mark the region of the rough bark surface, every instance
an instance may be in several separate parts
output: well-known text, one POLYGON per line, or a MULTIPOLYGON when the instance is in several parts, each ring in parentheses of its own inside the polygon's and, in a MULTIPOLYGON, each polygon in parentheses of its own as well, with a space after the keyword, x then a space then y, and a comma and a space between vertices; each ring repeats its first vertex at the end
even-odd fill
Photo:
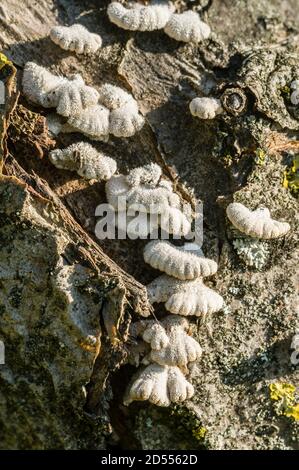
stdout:
POLYGON ((299 12, 296 0, 227 0, 176 1, 179 9, 196 8, 212 30, 211 38, 199 45, 182 44, 168 38, 163 32, 130 33, 110 24, 106 14, 107 1, 44 0, 38 1, 2 0, 0 8, 0 47, 16 68, 16 80, 11 66, 0 68, 1 79, 6 83, 6 102, 1 108, 1 157, 4 163, 0 184, 0 337, 6 348, 6 365, 0 365, 0 448, 104 448, 108 443, 126 448, 163 449, 207 448, 220 449, 293 449, 298 447, 298 424, 293 419, 277 415, 269 396, 269 383, 283 381, 298 385, 298 373, 290 361, 290 344, 298 322, 296 310, 296 199, 282 184, 283 174, 298 149, 299 109, 291 105, 286 90, 292 80, 299 77, 299 12), (57 73, 81 73, 87 84, 97 87, 104 82, 118 84, 130 90, 138 102, 147 124, 131 139, 110 138, 109 143, 94 143, 97 147, 116 159, 120 173, 147 162, 157 162, 174 182, 182 198, 193 202, 195 197, 204 203, 204 252, 219 262, 219 273, 208 283, 225 297, 226 309, 194 327, 194 333, 204 350, 203 358, 191 373, 196 395, 186 405, 163 410, 144 404, 122 407, 122 392, 135 368, 126 364, 129 321, 150 312, 143 286, 158 274, 143 263, 142 251, 146 241, 115 240, 99 241, 94 234, 96 206, 105 201, 104 184, 90 184, 69 172, 56 170, 48 160, 48 150, 79 140, 79 135, 61 135, 55 142, 48 132, 45 117, 49 112, 30 105, 19 93, 22 68, 29 59, 57 73), (293 228, 286 239, 268 243, 270 254, 268 262, 260 271, 245 265, 237 256, 232 243, 233 236, 225 221, 225 206, 234 199, 253 208, 266 204, 274 217, 288 221, 293 228), (103 37, 103 47, 92 57, 81 57, 59 49, 48 37, 50 27, 57 24, 69 25, 77 21, 103 37), (237 115, 230 110, 211 122, 192 118, 188 106, 192 98, 209 94, 222 98, 233 90, 244 99, 244 110, 237 115))

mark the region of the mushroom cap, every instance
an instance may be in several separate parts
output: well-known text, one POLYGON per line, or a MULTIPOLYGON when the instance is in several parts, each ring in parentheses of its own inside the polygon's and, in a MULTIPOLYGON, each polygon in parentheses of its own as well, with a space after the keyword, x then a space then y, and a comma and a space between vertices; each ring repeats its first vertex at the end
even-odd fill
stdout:
POLYGON ((73 79, 67 80, 55 89, 47 93, 44 102, 44 107, 56 107, 57 114, 67 117, 71 115, 76 115, 82 112, 82 110, 89 107, 97 104, 99 95, 96 89, 85 85, 84 81, 78 73, 73 79))
POLYGON ((172 313, 185 316, 197 316, 204 315, 221 310, 223 303, 223 298, 217 293, 203 284, 202 280, 199 278, 192 280, 180 280, 169 276, 165 274, 160 276, 150 283, 147 287, 148 296, 151 303, 160 302, 165 302, 165 308, 172 313))
POLYGON ((165 206, 163 210, 161 210, 160 222, 161 230, 169 234, 172 234, 176 236, 185 236, 190 233, 191 227, 191 223, 190 214, 186 214, 177 207, 174 207, 170 205, 169 206, 165 206))
MULTIPOLYGON (((131 170, 127 176, 127 180, 128 184, 132 187, 138 186, 141 184, 146 184, 156 188, 162 175, 162 170, 160 166, 154 163, 150 163, 150 164, 135 168, 131 170)), ((172 192, 172 185, 170 189, 172 192)))
POLYGON ((109 203, 116 209, 118 209, 118 198, 121 196, 125 198, 126 206, 129 208, 149 213, 157 214, 162 212, 170 206, 178 207, 180 204, 179 196, 172 191, 173 190, 159 182, 154 188, 151 184, 141 184, 136 186, 132 186, 127 182, 131 179, 123 175, 118 175, 110 179, 106 186, 106 195, 109 203))
POLYGON ((170 276, 183 280, 210 276, 216 273, 217 269, 217 263, 203 256, 201 250, 195 251, 187 251, 182 247, 177 247, 171 244, 170 242, 162 240, 153 240, 147 244, 144 250, 144 260, 154 268, 164 272, 170 276))
POLYGON ((71 145, 64 149, 55 149, 49 153, 49 159, 57 168, 75 171, 81 176, 87 179, 108 180, 115 172, 117 168, 116 162, 111 158, 104 155, 89 144, 85 142, 78 142, 71 145))
POLYGON ((45 99, 48 93, 56 89, 63 84, 67 82, 65 78, 53 75, 53 74, 43 67, 39 66, 33 62, 27 62, 24 68, 22 81, 23 91, 26 97, 31 101, 41 106, 45 106, 45 99))
POLYGON ((151 351, 149 355, 149 361, 157 363, 161 365, 177 366, 186 372, 187 370, 188 363, 198 360, 202 354, 202 350, 198 342, 185 332, 189 325, 186 318, 175 315, 170 315, 161 321, 161 323, 155 322, 149 324, 148 328, 144 331, 143 336, 144 341, 151 343, 151 351), (157 342, 155 342, 155 338, 157 338, 157 342))
POLYGON ((194 98, 191 102, 189 106, 191 114, 202 119, 214 119, 216 115, 222 113, 223 109, 220 100, 216 98, 203 97, 194 98))
POLYGON ((241 232, 245 233, 245 234, 254 238, 269 239, 277 238, 285 235, 290 229, 290 225, 285 222, 280 222, 272 219, 269 210, 266 208, 259 208, 252 211, 240 203, 232 203, 227 206, 226 213, 228 218, 233 225, 241 232))
POLYGON ((127 390, 125 394, 124 403, 126 406, 135 401, 145 401, 147 400, 155 405, 167 407, 172 403, 180 403, 192 397, 194 393, 194 388, 186 379, 180 370, 176 367, 163 366, 156 364, 152 364, 143 369, 138 370, 127 390))
POLYGON ((111 2, 107 10, 108 16, 111 22, 124 29, 134 31, 152 31, 163 28, 165 26, 174 10, 167 0, 154 0, 151 5, 143 6, 137 3, 134 3, 131 8, 127 8, 119 2, 111 2))
POLYGON ((100 103, 106 107, 111 110, 118 108, 126 104, 130 101, 135 99, 128 92, 117 86, 107 83, 102 85, 99 89, 99 99, 100 103))
POLYGON ((78 54, 90 54, 94 53, 101 47, 102 43, 102 39, 99 35, 89 32, 83 25, 75 24, 71 26, 56 26, 51 29, 50 33, 50 37, 52 41, 63 49, 66 50, 74 51, 78 54))
POLYGON ((100 104, 97 104, 84 109, 78 114, 70 116, 67 122, 76 131, 81 132, 93 138, 98 138, 109 134, 109 110, 100 104))
POLYGON ((176 40, 186 42, 193 42, 197 43, 209 37, 211 31, 209 26, 201 20, 198 14, 192 10, 188 10, 180 14, 173 14, 170 18, 169 22, 165 26, 164 30, 167 35, 176 40))
POLYGON ((144 119, 139 112, 137 103, 133 98, 120 107, 110 111, 109 124, 109 133, 117 137, 129 137, 133 136, 136 132, 140 131, 144 124, 144 119))

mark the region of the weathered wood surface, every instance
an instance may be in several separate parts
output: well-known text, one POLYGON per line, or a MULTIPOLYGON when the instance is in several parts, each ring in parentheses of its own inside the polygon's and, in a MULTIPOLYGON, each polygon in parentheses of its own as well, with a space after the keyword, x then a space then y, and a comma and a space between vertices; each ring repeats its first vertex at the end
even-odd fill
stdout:
MULTIPOLYGON (((299 11, 296 0, 212 0, 213 1, 177 2, 182 9, 196 4, 213 32, 209 40, 197 46, 177 43, 162 33, 130 33, 111 25, 106 14, 107 1, 42 0, 34 3, 28 0, 3 0, 0 7, 0 47, 17 68, 17 76, 20 81, 23 65, 30 59, 58 74, 81 73, 88 84, 99 86, 103 82, 111 82, 129 89, 137 100, 146 119, 145 129, 130 139, 111 138, 108 143, 96 143, 95 145, 116 159, 120 172, 154 160, 176 182, 176 187, 186 201, 195 197, 204 203, 205 226, 204 251, 220 263, 219 274, 210 283, 226 298, 227 311, 208 319, 207 323, 199 326, 197 336, 204 350, 204 356, 194 372, 195 396, 183 411, 184 420, 199 423, 207 430, 205 445, 213 448, 296 448, 298 426, 288 418, 276 416, 269 397, 268 384, 280 380, 298 384, 296 372, 290 363, 290 343, 298 320, 295 312, 296 200, 282 185, 283 172, 290 161, 290 148, 297 149, 299 117, 290 109, 280 89, 268 94, 268 85, 274 77, 295 77, 296 63, 298 64, 299 11), (227 232, 223 208, 234 198, 254 207, 264 203, 276 217, 290 221, 293 230, 284 241, 270 243, 270 260, 261 272, 248 268, 238 260, 227 232), (188 106, 193 96, 204 95, 214 86, 219 95, 229 84, 243 90, 247 100, 247 110, 241 116, 227 114, 209 123, 191 117, 188 106), (56 47, 47 36, 51 25, 79 22, 103 37, 103 47, 92 57, 77 57, 56 47), (257 165, 255 152, 261 147, 267 154, 265 165, 257 165)), ((43 370, 46 375, 51 362, 44 361, 41 366, 35 355, 43 356, 50 346, 43 341, 35 350, 28 341, 33 334, 34 323, 28 318, 28 306, 5 301, 16 280, 17 255, 11 282, 4 273, 2 280, 1 305, 5 305, 12 317, 19 314, 25 323, 26 341, 20 333, 20 341, 35 360, 29 390, 20 385, 27 379, 22 353, 4 374, 5 389, 1 388, 0 420, 5 421, 4 414, 14 410, 0 447, 47 448, 47 447, 90 448, 105 447, 110 428, 103 424, 109 419, 123 447, 170 448, 203 445, 195 440, 190 427, 174 437, 174 418, 176 425, 181 415, 145 405, 133 405, 127 410, 120 404, 124 386, 134 369, 125 366, 111 377, 109 372, 125 361, 126 349, 123 343, 130 316, 147 309, 142 286, 157 274, 142 262, 143 241, 100 241, 94 236, 95 207, 105 201, 104 184, 89 184, 68 172, 55 170, 48 160, 48 151, 54 145, 63 146, 80 137, 66 134, 54 142, 44 125, 45 110, 33 107, 21 96, 10 118, 11 122, 7 135, 5 173, 17 179, 1 178, 2 197, 6 198, 8 186, 16 201, 11 202, 13 213, 21 203, 20 222, 11 217, 8 204, 2 204, 3 221, 8 217, 9 237, 3 240, 1 266, 6 263, 11 250, 14 250, 19 224, 38 224, 28 235, 34 244, 34 230, 42 231, 50 246, 60 236, 68 238, 68 264, 82 264, 92 271, 101 286, 97 293, 105 301, 109 292, 117 321, 122 316, 120 342, 111 344, 102 325, 102 346, 86 359, 72 344, 68 358, 76 369, 76 361, 82 366, 76 380, 71 375, 64 378, 63 388, 54 387, 51 400, 54 403, 50 415, 45 413, 50 385, 45 378, 42 393, 36 392, 35 383, 43 370), (44 205, 48 212, 57 214, 58 220, 50 222, 44 214, 37 223, 31 214, 23 210, 22 199, 35 208, 35 217, 44 205), (70 409, 57 419, 74 389, 75 398, 70 409), (80 384, 90 381, 87 397, 79 393, 80 384), (22 410, 17 402, 22 393, 28 398, 22 410), (70 429, 64 441, 61 427, 70 422, 70 429), (30 416, 35 403, 39 403, 40 414, 30 416), (54 232, 47 233, 44 216, 54 232), (113 291, 115 278, 118 289, 113 291), (128 302, 123 310, 124 297, 128 302)), ((74 340, 63 320, 63 308, 58 309, 59 325, 51 330, 51 323, 43 328, 48 341, 61 329, 74 340)), ((47 269, 55 269, 52 283, 58 283, 60 250, 52 259, 42 252, 47 269)), ((6 331, 7 316, 1 317, 1 331, 6 332, 13 354, 15 328, 6 331)), ((70 373, 55 355, 54 366, 58 368, 52 376, 60 379, 64 372, 70 373)), ((34 291, 34 284, 24 288, 24 295, 34 291)), ((41 306, 37 305, 34 311, 38 323, 41 306)), ((90 317, 96 321, 96 312, 91 308, 90 317)), ((7 230, 6 221, 0 231, 7 230)))

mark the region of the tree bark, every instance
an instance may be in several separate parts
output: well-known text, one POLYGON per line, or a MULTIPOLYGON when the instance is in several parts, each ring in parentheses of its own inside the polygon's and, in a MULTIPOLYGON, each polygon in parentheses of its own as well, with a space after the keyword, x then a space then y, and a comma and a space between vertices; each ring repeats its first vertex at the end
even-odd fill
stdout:
POLYGON ((290 347, 298 319, 295 309, 296 225, 296 200, 292 192, 282 184, 283 176, 298 149, 299 111, 290 103, 287 89, 291 81, 299 77, 299 12, 296 0, 208 0, 175 2, 180 10, 194 7, 213 30, 210 39, 198 45, 178 43, 161 32, 133 33, 122 30, 109 22, 106 12, 108 1, 42 0, 33 3, 28 0, 2 0, 0 10, 0 48, 13 64, 0 64, 0 78, 6 86, 5 103, 1 105, 0 252, 0 338, 5 346, 5 364, 0 366, 0 449, 105 449, 108 443, 126 448, 161 449, 211 448, 216 449, 295 449, 298 444, 298 423, 278 413, 269 396, 269 384, 280 381, 298 385, 298 374, 290 361, 290 347), (108 143, 92 143, 99 149, 116 159, 120 173, 150 162, 159 163, 183 199, 194 204, 196 199, 204 203, 204 252, 219 263, 219 272, 208 284, 224 295, 227 308, 193 329, 204 351, 203 359, 191 372, 196 396, 183 406, 161 409, 145 404, 122 405, 123 391, 135 369, 127 363, 130 321, 152 314, 144 285, 158 274, 143 263, 144 240, 98 240, 94 234, 96 205, 106 202, 103 183, 90 184, 69 172, 56 170, 47 159, 49 150, 67 145, 79 139, 79 135, 65 134, 54 139, 47 130, 46 117, 49 111, 30 105, 22 95, 20 84, 24 63, 33 61, 58 74, 80 73, 88 84, 96 87, 105 82, 121 85, 134 95, 146 120, 145 128, 130 139, 110 138, 108 143), (267 206, 274 217, 290 222, 292 230, 284 240, 268 243, 269 260, 261 270, 248 267, 238 258, 233 246, 233 235, 226 223, 225 206, 234 200, 251 207, 267 206), (78 56, 60 49, 49 40, 49 28, 59 24, 68 25, 79 22, 103 37, 103 46, 93 57, 78 56), (240 113, 228 108, 219 118, 209 121, 192 118, 188 104, 194 96, 216 95, 222 98, 235 92, 245 100, 240 113))

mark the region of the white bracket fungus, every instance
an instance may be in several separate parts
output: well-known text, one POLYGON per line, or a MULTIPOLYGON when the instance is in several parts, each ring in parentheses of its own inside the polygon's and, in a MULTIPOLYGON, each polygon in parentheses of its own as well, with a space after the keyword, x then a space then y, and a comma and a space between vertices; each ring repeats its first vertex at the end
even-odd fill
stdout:
POLYGON ((79 142, 74 144, 73 144, 66 148, 61 150, 57 149, 50 152, 49 156, 50 160, 57 168, 75 171, 81 176, 87 179, 106 180, 110 179, 112 175, 116 172, 117 166, 115 160, 100 153, 88 143, 84 142, 79 142))
POLYGON ((111 22, 124 29, 134 31, 152 31, 164 28, 165 33, 172 38, 184 42, 193 42, 197 43, 209 37, 211 31, 209 26, 201 20, 198 14, 191 10, 178 14, 174 14, 175 8, 173 4, 165 0, 154 0, 149 6, 142 6, 138 3, 134 3, 128 8, 118 2, 112 2, 108 7, 107 12, 111 22))
POLYGON ((129 8, 127 8, 119 2, 113 2, 108 6, 107 13, 111 22, 124 29, 134 31, 152 31, 162 29, 167 23, 174 10, 173 6, 166 0, 154 0, 149 6, 143 6, 137 3, 132 3, 129 8))
POLYGON ((245 233, 245 234, 254 238, 269 239, 277 238, 285 235, 290 229, 290 225, 285 222, 280 222, 272 219, 269 210, 266 208, 259 208, 253 211, 247 208, 242 203, 232 203, 227 206, 226 213, 228 218, 233 225, 241 232, 245 233))
POLYGON ((156 172, 156 176, 161 171, 158 165, 154 164, 150 164, 140 168, 132 170, 134 176, 131 176, 131 171, 128 176, 122 175, 115 176, 108 181, 106 185, 106 194, 108 202, 117 210, 119 202, 119 197, 124 197, 126 202, 126 207, 136 208, 136 210, 145 211, 149 213, 154 209, 159 214, 169 206, 178 208, 180 205, 180 200, 178 195, 173 192, 172 187, 165 185, 163 181, 156 180, 154 185, 151 181, 149 184, 142 184, 142 174, 147 175, 156 172), (136 178, 139 178, 141 184, 136 184, 136 178))
POLYGON ((223 109, 220 100, 216 98, 203 97, 199 98, 195 98, 191 101, 189 106, 191 114, 201 119, 214 119, 217 115, 222 113, 223 109))
POLYGON ((128 215, 130 216, 137 212, 150 214, 152 221, 145 220, 141 221, 144 229, 143 232, 150 233, 160 226, 163 231, 177 235, 187 235, 191 228, 191 223, 188 217, 179 209, 180 205, 180 198, 173 190, 171 182, 161 179, 161 170, 159 166, 155 164, 151 164, 133 169, 127 176, 123 175, 114 176, 106 183, 106 196, 108 201, 116 210, 121 211, 128 210, 128 215))
POLYGON ((295 80, 291 83, 290 87, 292 91, 293 90, 290 97, 291 103, 294 105, 298 105, 299 103, 299 80, 295 80))
POLYGON ((144 124, 144 117, 139 113, 137 101, 127 92, 119 87, 109 84, 105 84, 100 87, 99 96, 100 103, 110 110, 109 121, 109 133, 117 137, 128 137, 132 136, 142 128, 144 124))
POLYGON ((127 104, 129 101, 134 100, 132 96, 128 92, 117 86, 108 83, 103 85, 99 89, 99 99, 100 103, 106 107, 111 110, 115 109, 127 104))
POLYGON ((199 247, 197 251, 191 251, 187 250, 183 247, 176 247, 167 241, 155 240, 147 244, 144 250, 144 260, 154 268, 164 272, 169 275, 182 280, 191 279, 198 277, 206 277, 215 274, 217 270, 217 264, 216 262, 205 257, 199 247))
POLYGON ((120 107, 110 111, 109 124, 109 133, 117 137, 129 137, 133 136, 136 132, 140 131, 144 124, 144 119, 139 112, 137 102, 132 98, 128 103, 120 107))
POLYGON ((167 407, 172 403, 179 403, 191 398, 194 393, 194 387, 188 382, 179 368, 170 366, 163 366, 156 364, 152 364, 143 369, 138 371, 133 379, 132 383, 128 388, 125 395, 124 402, 126 406, 135 401, 147 401, 159 406, 167 407))
MULTIPOLYGON (((152 187, 156 187, 158 184, 162 175, 162 170, 160 166, 156 164, 152 163, 141 167, 139 167, 132 169, 126 178, 128 183, 131 187, 135 187, 142 184, 146 184, 152 187)), ((172 192, 172 187, 170 189, 172 192)))
POLYGON ((153 321, 149 321, 142 335, 143 339, 148 343, 150 343, 151 348, 154 350, 160 350, 168 346, 169 342, 169 338, 164 328, 160 323, 153 321))
POLYGON ((161 365, 178 366, 184 373, 188 372, 188 364, 197 360, 202 356, 202 350, 198 342, 186 333, 189 328, 189 323, 185 318, 175 315, 170 315, 161 321, 161 323, 151 322, 145 330, 142 336, 144 341, 150 343, 152 349, 147 360, 161 365))
POLYGON ((51 29, 50 33, 50 37, 52 41, 63 49, 73 51, 79 54, 93 54, 101 47, 102 43, 102 38, 97 34, 89 32, 83 25, 75 24, 69 27, 65 26, 56 26, 51 29))
POLYGON ((99 96, 98 92, 92 87, 86 86, 82 77, 78 74, 69 79, 54 75, 44 68, 39 66, 32 62, 27 62, 24 69, 23 76, 23 90, 26 97, 35 103, 47 108, 56 108, 57 112, 63 116, 67 116, 79 113, 85 108, 97 103, 99 96))
POLYGON ((118 212, 115 218, 115 226, 118 227, 118 234, 120 239, 125 238, 127 234, 130 239, 147 239, 148 235, 152 235, 154 233, 158 234, 159 222, 158 216, 154 221, 151 216, 145 213, 138 214, 137 218, 135 211, 131 211, 135 213, 132 216, 130 210, 124 210, 118 212))
POLYGON ((56 108, 57 113, 68 118, 68 128, 63 126, 64 132, 80 132, 94 140, 108 140, 109 133, 119 137, 130 137, 140 130, 144 124, 144 118, 139 112, 137 102, 130 94, 118 87, 111 85, 103 85, 99 92, 95 89, 85 85, 84 81, 80 75, 76 75, 70 79, 55 76, 45 69, 29 61, 25 67, 23 77, 23 86, 24 94, 33 102, 47 108, 56 108))
POLYGON ((193 42, 197 43, 209 37, 211 31, 209 26, 205 22, 201 21, 199 15, 195 12, 190 10, 179 14, 173 14, 170 18, 164 29, 165 33, 172 38, 178 41, 189 42, 193 42))
POLYGON ((77 115, 83 110, 89 107, 97 104, 99 95, 96 89, 85 85, 83 78, 78 74, 70 79, 65 79, 65 83, 64 83, 47 93, 44 102, 44 107, 55 107, 58 114, 67 117, 71 115, 77 115))
POLYGON ((24 93, 27 98, 34 103, 39 105, 44 106, 45 99, 48 93, 53 91, 66 82, 66 79, 62 77, 56 76, 51 73, 46 69, 32 62, 27 62, 24 67, 22 83, 24 93))
POLYGON ((84 134, 92 139, 97 140, 105 140, 109 133, 109 110, 100 104, 97 104, 86 108, 76 115, 71 115, 68 120, 68 124, 72 127, 74 132, 80 132, 84 134))
POLYGON ((190 214, 186 214, 179 209, 175 207, 167 206, 163 211, 160 216, 160 225, 162 230, 168 234, 172 234, 176 236, 187 236, 191 229, 191 225, 190 214))
POLYGON ((165 274, 152 281, 147 287, 148 297, 151 303, 156 303, 165 302, 165 308, 172 313, 187 316, 201 316, 221 310, 223 303, 223 298, 217 293, 203 284, 202 280, 199 278, 192 280, 180 280, 169 276, 165 274))

